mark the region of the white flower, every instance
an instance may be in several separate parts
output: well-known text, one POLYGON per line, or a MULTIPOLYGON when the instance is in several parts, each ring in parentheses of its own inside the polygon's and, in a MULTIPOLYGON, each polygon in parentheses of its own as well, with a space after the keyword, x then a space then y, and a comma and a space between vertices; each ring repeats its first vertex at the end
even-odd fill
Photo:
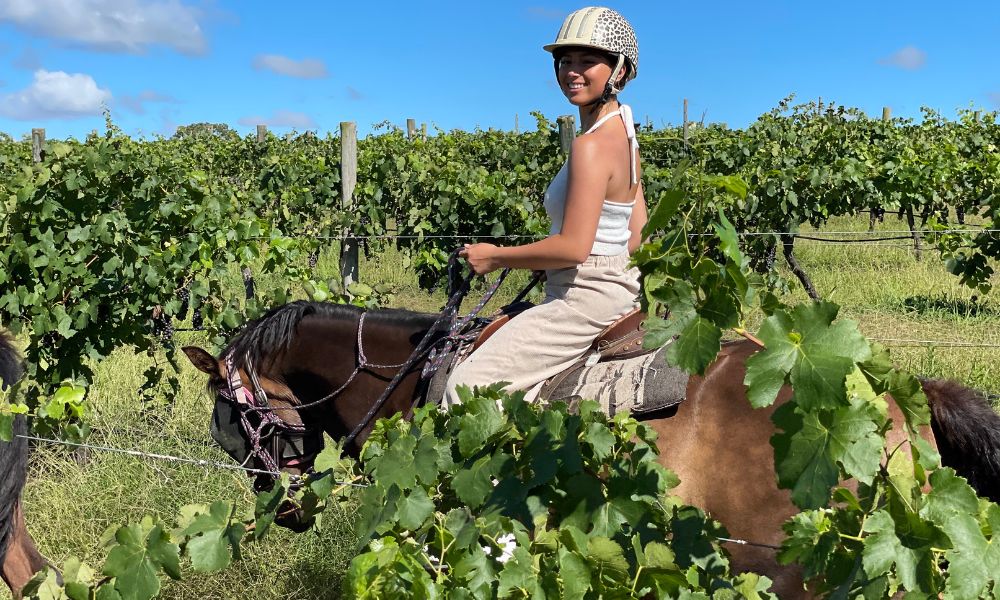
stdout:
POLYGON ((501 555, 496 559, 501 563, 506 563, 513 555, 513 553, 517 546, 516 544, 515 537, 512 533, 507 533, 496 540, 501 549, 501 555))

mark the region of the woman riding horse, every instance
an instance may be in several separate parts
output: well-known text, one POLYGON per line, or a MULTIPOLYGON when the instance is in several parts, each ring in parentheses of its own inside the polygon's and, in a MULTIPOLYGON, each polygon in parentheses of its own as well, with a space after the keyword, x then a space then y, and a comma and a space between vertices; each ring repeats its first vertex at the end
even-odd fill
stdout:
POLYGON ((572 12, 566 19, 554 42, 543 47, 552 53, 557 83, 569 102, 578 109, 584 134, 574 140, 570 155, 546 190, 543 204, 552 222, 549 237, 533 243, 514 247, 499 247, 486 243, 467 245, 461 253, 478 275, 502 268, 546 269, 546 301, 514 317, 455 368, 447 384, 446 405, 458 402, 457 385, 476 386, 507 380, 509 390, 529 390, 528 397, 535 398, 542 382, 561 372, 585 355, 598 334, 634 308, 639 290, 639 270, 628 267, 631 253, 639 247, 647 215, 640 175, 641 169, 631 109, 619 103, 617 95, 638 73, 638 46, 633 28, 618 12, 607 8, 591 7, 572 12))

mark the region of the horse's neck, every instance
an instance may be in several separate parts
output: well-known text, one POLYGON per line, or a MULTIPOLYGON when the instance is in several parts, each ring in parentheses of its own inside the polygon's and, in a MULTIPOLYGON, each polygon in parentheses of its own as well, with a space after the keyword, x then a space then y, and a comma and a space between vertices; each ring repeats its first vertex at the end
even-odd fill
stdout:
MULTIPOLYGON (((285 357, 285 373, 296 373, 289 382, 300 402, 316 401, 331 393, 335 393, 315 417, 321 421, 324 429, 334 437, 345 435, 359 423, 398 371, 398 365, 406 362, 433 322, 433 318, 423 319, 420 314, 389 311, 370 311, 364 320, 309 318, 300 323, 295 349, 285 357)), ((409 409, 418 382, 416 376, 419 369, 410 368, 409 373, 376 416, 388 415, 409 409)), ((355 444, 364 443, 362 435, 355 444)))
POLYGON ((332 317, 313 315, 304 318, 297 328, 296 340, 285 356, 286 369, 295 369, 307 364, 327 375, 340 374, 329 380, 333 381, 348 373, 363 360, 370 364, 397 364, 405 361, 433 323, 435 315, 386 310, 375 310, 355 315, 332 317))

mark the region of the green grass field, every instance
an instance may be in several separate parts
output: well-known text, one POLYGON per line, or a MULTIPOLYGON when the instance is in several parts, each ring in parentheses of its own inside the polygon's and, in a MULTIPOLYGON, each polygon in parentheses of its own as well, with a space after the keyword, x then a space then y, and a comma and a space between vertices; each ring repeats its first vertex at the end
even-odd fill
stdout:
MULTIPOLYGON (((864 334, 889 346, 896 362, 924 376, 952 378, 990 392, 1000 392, 1000 330, 1000 305, 995 296, 977 297, 946 272, 935 252, 927 252, 920 263, 903 243, 838 245, 799 240, 795 251, 822 295, 842 305, 842 315, 859 321, 864 334), (923 339, 982 345, 957 347, 920 343, 923 339)), ((95 451, 85 458, 59 447, 39 446, 33 453, 24 503, 29 527, 45 554, 59 564, 74 554, 95 566, 104 562, 101 535, 110 526, 136 520, 148 512, 172 523, 179 506, 232 498, 249 508, 253 495, 243 474, 95 451)), ((204 377, 186 362, 182 365, 180 398, 175 404, 142 405, 136 393, 150 359, 123 349, 100 364, 89 399, 95 409, 93 444, 226 462, 229 458, 213 446, 206 429, 213 400, 204 388, 204 377)), ((199 576, 187 570, 183 582, 164 582, 163 598, 231 598, 249 593, 259 598, 337 598, 341 578, 354 552, 351 511, 333 507, 326 513, 323 532, 297 535, 281 530, 245 550, 243 560, 224 572, 199 576)), ((362 281, 387 284, 394 290, 394 306, 426 311, 438 310, 445 301, 443 293, 428 294, 418 289, 415 275, 405 268, 397 253, 389 252, 362 262, 362 281)), ((824 231, 866 231, 867 219, 833 219, 824 231)), ((498 302, 511 297, 528 278, 523 272, 512 276, 498 302)), ((178 332, 178 344, 203 343, 203 335, 178 332)), ((321 257, 319 269, 334 273, 333 251, 321 257)), ((899 230, 906 226, 890 217, 878 229, 899 230)), ((791 295, 797 300, 806 296, 795 284, 791 295)), ((257 285, 265 290, 268 282, 262 279, 257 285)))

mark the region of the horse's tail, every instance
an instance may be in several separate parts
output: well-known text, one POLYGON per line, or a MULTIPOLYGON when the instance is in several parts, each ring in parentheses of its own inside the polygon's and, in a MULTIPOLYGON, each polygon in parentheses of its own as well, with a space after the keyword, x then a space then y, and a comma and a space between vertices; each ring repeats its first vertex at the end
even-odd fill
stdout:
POLYGON ((994 502, 1000 502, 1000 417, 984 394, 951 381, 937 380, 922 380, 922 386, 928 399, 932 415, 932 427, 943 464, 955 469, 958 474, 966 478, 979 495, 994 502))
MULTIPOLYGON (((26 440, 18 436, 26 434, 26 420, 20 415, 14 419, 13 430, 15 436, 11 442, 0 442, 0 565, 2 565, 16 524, 16 510, 25 481, 28 449, 26 440)), ((23 372, 23 366, 19 355, 4 332, 0 330, 0 387, 4 388, 19 380, 23 372)))

